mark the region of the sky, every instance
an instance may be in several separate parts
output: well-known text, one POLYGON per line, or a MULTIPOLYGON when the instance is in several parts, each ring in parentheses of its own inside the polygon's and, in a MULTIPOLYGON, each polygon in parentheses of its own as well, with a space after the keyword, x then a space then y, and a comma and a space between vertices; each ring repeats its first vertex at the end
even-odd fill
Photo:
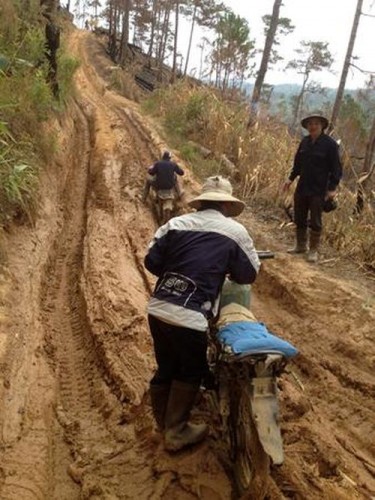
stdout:
MULTIPOLYGON (((299 47, 301 40, 328 42, 334 61, 331 72, 326 70, 313 73, 311 79, 318 82, 325 87, 337 88, 341 73, 347 49, 357 4, 357 0, 284 0, 280 10, 280 17, 288 17, 296 28, 290 35, 280 37, 279 54, 285 58, 279 64, 266 72, 266 83, 273 85, 285 83, 301 83, 302 76, 290 69, 285 70, 286 63, 296 56, 294 50, 299 47)), ((374 17, 361 16, 354 48, 355 64, 363 70, 375 73, 375 4, 375 0, 363 0, 363 7, 362 12, 370 14, 374 17)), ((274 0, 221 0, 237 14, 247 19, 250 29, 250 37, 255 40, 257 49, 263 50, 265 38, 262 17, 266 14, 272 14, 274 0)), ((209 36, 212 40, 212 34, 196 26, 194 34, 193 45, 189 65, 189 73, 198 76, 200 63, 201 51, 197 46, 201 43, 202 36, 209 36)), ((356 89, 364 86, 369 76, 356 69, 350 69, 346 84, 346 89, 356 89)), ((185 59, 190 33, 190 24, 182 19, 179 33, 178 50, 185 59)), ((256 70, 259 66, 261 53, 257 55, 256 70)), ((103 6, 106 1, 102 0, 103 6)))
MULTIPOLYGON (((311 78, 326 87, 337 87, 341 73, 352 27, 357 0, 284 0, 280 12, 280 17, 288 17, 296 28, 291 35, 280 37, 281 43, 278 49, 285 60, 278 64, 278 69, 267 71, 266 82, 270 84, 295 83, 301 83, 301 77, 292 70, 285 71, 286 62, 295 57, 294 49, 298 47, 302 40, 322 41, 329 42, 329 48, 335 60, 332 67, 334 74, 327 71, 314 73, 311 78)), ((224 3, 236 13, 247 19, 250 27, 251 38, 255 38, 257 48, 262 49, 264 45, 264 26, 262 20, 263 15, 272 13, 274 0, 224 0, 224 3)), ((354 49, 354 54, 357 58, 355 64, 365 70, 375 72, 375 17, 361 16, 354 49)), ((350 70, 347 80, 346 88, 361 88, 369 77, 357 70, 350 70)), ((363 12, 370 13, 375 16, 375 0, 364 0, 363 7, 363 12)), ((194 49, 189 67, 199 66, 200 50, 194 49)), ((184 54, 183 48, 187 43, 187 30, 183 31, 179 46, 184 54)), ((200 40, 197 32, 195 40, 200 40)))

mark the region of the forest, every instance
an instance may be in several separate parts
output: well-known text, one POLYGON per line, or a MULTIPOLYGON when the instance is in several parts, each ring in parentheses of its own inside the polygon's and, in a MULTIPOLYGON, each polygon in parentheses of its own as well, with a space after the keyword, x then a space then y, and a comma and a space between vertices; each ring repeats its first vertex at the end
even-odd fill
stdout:
MULTIPOLYGON (((330 116, 330 130, 342 139, 353 158, 364 157, 367 143, 374 143, 370 132, 373 128, 375 95, 374 75, 369 69, 358 66, 353 50, 361 16, 373 16, 371 4, 367 13, 362 1, 357 2, 352 26, 348 36, 348 46, 341 74, 337 78, 337 89, 328 89, 319 84, 319 73, 331 70, 334 58, 327 41, 301 40, 299 46, 295 48, 295 57, 288 61, 282 57, 280 47, 283 42, 294 30, 293 20, 282 16, 282 0, 274 1, 272 12, 263 17, 265 41, 263 48, 254 40, 249 22, 223 3, 215 0, 194 0, 184 1, 162 0, 110 1, 106 2, 77 0, 74 11, 78 22, 89 19, 92 27, 103 25, 108 32, 109 51, 114 61, 123 66, 131 61, 135 47, 148 58, 141 63, 154 70, 153 80, 168 83, 187 76, 192 47, 194 43, 200 51, 200 63, 191 76, 216 91, 220 91, 220 98, 242 100, 245 106, 249 101, 252 114, 275 117, 288 125, 292 132, 296 132, 301 116, 315 108, 330 116), (266 73, 277 64, 287 70, 292 67, 300 76, 300 84, 281 89, 267 82, 266 73), (348 72, 354 69, 368 75, 365 87, 356 91, 345 91, 348 72), (184 53, 178 51, 179 29, 189 29, 189 41, 184 53), (262 57, 258 68, 255 57, 260 52, 262 57)), ((362 172, 368 172, 370 161, 368 155, 362 172)))

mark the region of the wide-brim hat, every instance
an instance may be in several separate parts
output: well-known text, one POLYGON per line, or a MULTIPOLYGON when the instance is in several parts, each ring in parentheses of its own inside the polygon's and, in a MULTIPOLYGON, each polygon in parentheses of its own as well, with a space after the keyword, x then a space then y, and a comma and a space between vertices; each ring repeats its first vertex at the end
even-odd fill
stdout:
POLYGON ((328 119, 318 112, 310 114, 301 120, 301 126, 306 129, 307 129, 307 124, 309 120, 313 118, 318 119, 322 122, 323 128, 323 130, 327 128, 329 124, 329 123, 328 119))
POLYGON ((206 179, 203 185, 201 194, 188 202, 188 205, 196 209, 200 209, 202 201, 224 202, 228 203, 228 208, 227 215, 233 217, 238 216, 244 210, 245 204, 237 198, 232 195, 233 188, 229 180, 221 176, 214 176, 206 179))

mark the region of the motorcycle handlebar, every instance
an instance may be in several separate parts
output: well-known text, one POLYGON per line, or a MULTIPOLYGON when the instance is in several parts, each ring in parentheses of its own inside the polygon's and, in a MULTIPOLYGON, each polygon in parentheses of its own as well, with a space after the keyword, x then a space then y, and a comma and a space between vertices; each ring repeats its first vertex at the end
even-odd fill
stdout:
POLYGON ((258 258, 261 260, 271 259, 275 257, 275 254, 273 252, 269 251, 257 251, 258 258))

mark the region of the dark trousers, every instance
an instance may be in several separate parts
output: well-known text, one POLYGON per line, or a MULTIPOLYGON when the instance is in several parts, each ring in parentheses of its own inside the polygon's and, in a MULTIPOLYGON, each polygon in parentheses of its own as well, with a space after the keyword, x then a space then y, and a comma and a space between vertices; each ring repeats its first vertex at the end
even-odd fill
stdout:
POLYGON ((322 229, 322 215, 323 211, 324 197, 320 196, 309 196, 301 195, 295 192, 294 199, 294 219, 296 226, 300 229, 310 227, 313 231, 321 233, 322 229), (308 218, 310 214, 310 221, 308 224, 308 218))
POLYGON ((170 325, 154 317, 149 315, 148 318, 150 328, 154 343, 154 350, 158 368, 150 384, 168 384, 175 380, 195 385, 199 385, 208 372, 207 353, 207 337, 206 333, 179 326, 170 325))

